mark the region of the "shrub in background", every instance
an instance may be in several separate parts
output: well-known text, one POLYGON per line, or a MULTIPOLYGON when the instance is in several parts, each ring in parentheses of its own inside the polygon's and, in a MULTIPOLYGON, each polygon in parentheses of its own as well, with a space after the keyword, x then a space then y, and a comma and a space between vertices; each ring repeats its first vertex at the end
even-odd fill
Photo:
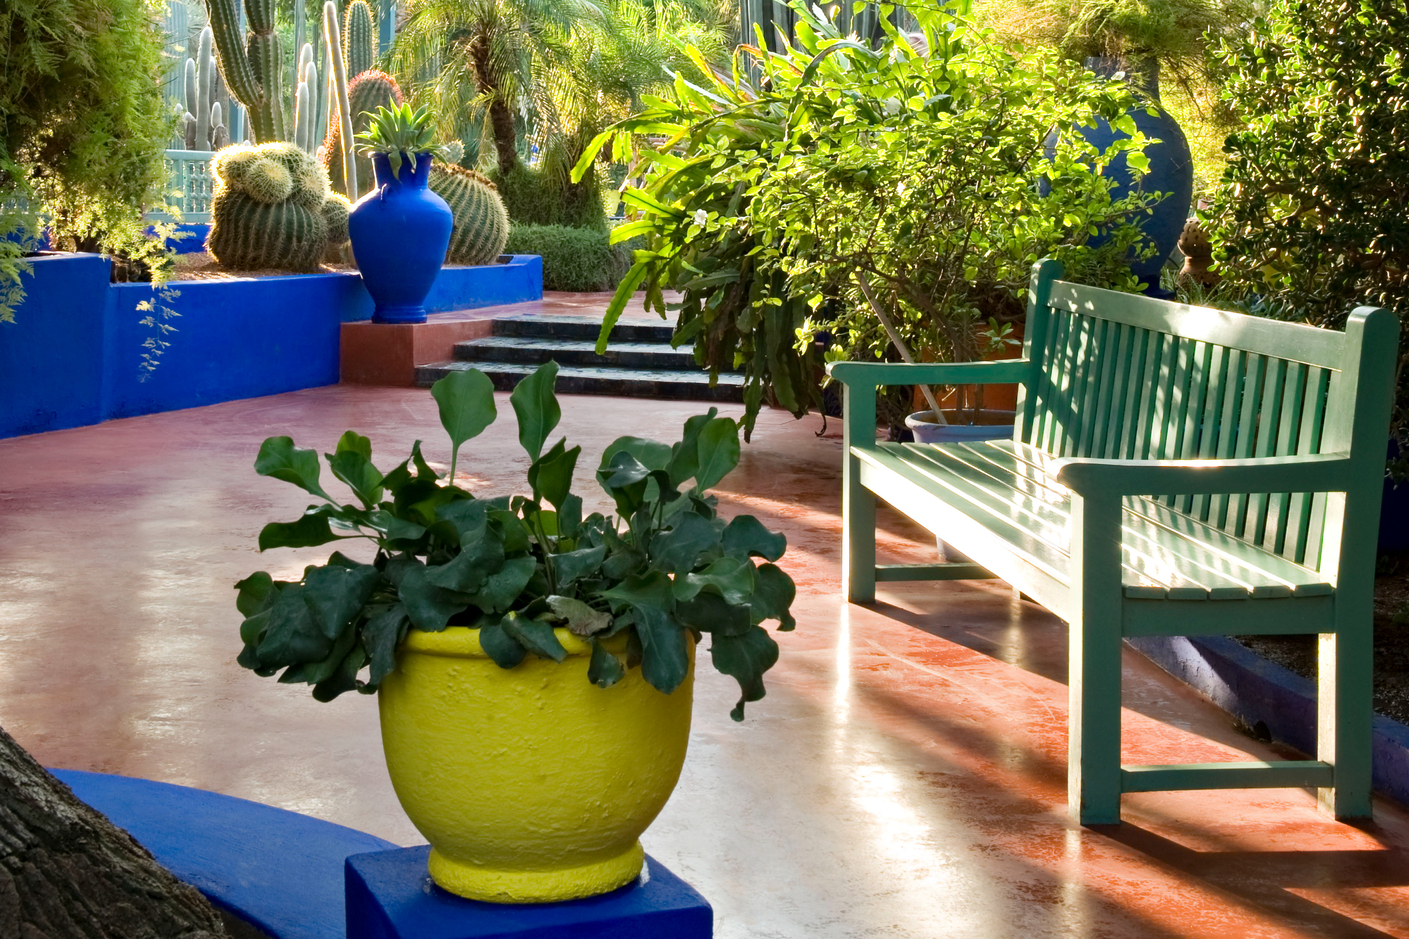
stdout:
MULTIPOLYGON (((1221 295, 1241 295, 1250 312, 1341 329, 1349 312, 1359 304, 1382 306, 1409 317, 1409 72, 1403 38, 1409 35, 1409 10, 1403 0, 1322 0, 1316 3, 1276 0, 1243 41, 1226 43, 1221 54, 1228 71, 1225 87, 1228 100, 1246 122, 1246 129, 1227 138, 1227 167, 1203 220, 1214 240, 1221 295)), ((1401 338, 1400 380, 1392 428, 1403 445, 1409 438, 1409 342, 1401 338)))
POLYGON ((561 225, 529 225, 513 223, 505 251, 511 254, 541 255, 543 261, 545 289, 577 292, 614 290, 631 264, 629 247, 621 245, 611 245, 606 229, 573 227, 561 225))
POLYGON ((567 186, 537 169, 516 163, 507 173, 495 169, 490 175, 498 189, 511 219, 516 224, 539 226, 568 226, 606 233, 608 223, 595 177, 577 185, 567 186))

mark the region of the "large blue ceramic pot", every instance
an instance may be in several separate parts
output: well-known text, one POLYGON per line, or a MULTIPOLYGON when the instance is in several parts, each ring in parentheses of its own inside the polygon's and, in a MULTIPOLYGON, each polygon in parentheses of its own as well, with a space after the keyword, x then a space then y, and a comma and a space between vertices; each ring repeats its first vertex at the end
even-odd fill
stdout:
POLYGON ((452 212, 444 199, 427 188, 431 154, 417 155, 414 171, 405 153, 398 175, 392 173, 387 153, 371 154, 376 187, 354 205, 349 218, 349 232, 356 262, 375 305, 372 321, 380 323, 418 323, 426 321, 425 300, 445 259, 453 224, 452 212))
MULTIPOLYGON (((1132 271, 1147 285, 1146 294, 1164 297, 1159 285, 1160 270, 1171 255, 1190 213, 1193 190, 1193 160, 1186 136, 1175 120, 1158 105, 1158 74, 1153 63, 1148 64, 1146 85, 1139 89, 1147 100, 1147 106, 1134 108, 1130 113, 1139 131, 1149 138, 1161 141, 1145 148, 1150 171, 1137 182, 1133 180, 1125 155, 1121 154, 1106 167, 1102 175, 1116 183, 1110 196, 1114 200, 1123 199, 1134 191, 1168 193, 1153 208, 1153 214, 1137 221, 1141 230, 1157 247, 1153 257, 1131 263, 1132 271)), ((1102 152, 1117 140, 1128 139, 1129 135, 1113 129, 1107 121, 1097 118, 1094 126, 1080 129, 1084 138, 1102 152)), ((1092 57, 1085 61, 1086 67, 1101 77, 1111 77, 1126 67, 1126 61, 1118 57, 1092 57)), ((1049 147, 1055 147, 1055 140, 1049 140, 1049 147)))

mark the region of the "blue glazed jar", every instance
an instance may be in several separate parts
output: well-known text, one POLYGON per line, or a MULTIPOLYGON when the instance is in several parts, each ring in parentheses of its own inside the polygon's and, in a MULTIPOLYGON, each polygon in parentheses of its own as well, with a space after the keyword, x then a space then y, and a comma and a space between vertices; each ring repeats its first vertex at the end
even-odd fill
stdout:
MULTIPOLYGON (((1170 296, 1159 287, 1160 270, 1171 255, 1189 217, 1193 192, 1193 160, 1186 136, 1172 116, 1158 105, 1158 65, 1152 61, 1144 64, 1145 84, 1136 89, 1143 93, 1147 106, 1134 108, 1130 113, 1138 130, 1148 138, 1161 141, 1144 148, 1150 171, 1138 181, 1133 180, 1124 153, 1105 167, 1102 175, 1116 183, 1110 195, 1114 202, 1136 192, 1168 194, 1152 207, 1152 214, 1139 219, 1138 224, 1144 235, 1157 246, 1153 257, 1131 263, 1131 270, 1147 285, 1146 294, 1166 299, 1170 296)), ((1104 119, 1096 118, 1094 127, 1080 128, 1081 136, 1102 152, 1115 141, 1127 139, 1129 135, 1115 130, 1104 119)), ((1085 66, 1097 75, 1109 78, 1126 68, 1127 62, 1120 57, 1093 57, 1085 60, 1085 66)), ((1048 152, 1055 148, 1055 138, 1048 138, 1048 152)))
POLYGON ((418 154, 413 171, 409 157, 403 153, 399 175, 393 175, 387 153, 371 154, 376 187, 355 204, 349 218, 349 232, 356 262, 366 287, 375 302, 373 323, 420 323, 426 320, 425 300, 445 259, 454 220, 447 202, 427 188, 431 154, 418 154))

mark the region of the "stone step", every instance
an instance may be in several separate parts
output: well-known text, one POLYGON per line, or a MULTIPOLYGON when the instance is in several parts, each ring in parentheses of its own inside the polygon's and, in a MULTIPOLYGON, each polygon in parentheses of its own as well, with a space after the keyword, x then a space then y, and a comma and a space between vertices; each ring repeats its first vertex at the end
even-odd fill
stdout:
POLYGON ((456 343, 454 356, 456 360, 471 362, 496 362, 529 365, 536 365, 554 359, 562 366, 591 366, 639 369, 696 370, 691 348, 674 350, 667 343, 612 341, 604 355, 595 354, 595 340, 576 340, 495 336, 456 343))
MULTIPOLYGON (((720 374, 717 385, 710 387, 708 373, 697 369, 640 369, 604 366, 567 366, 560 369, 555 388, 559 394, 597 394, 647 398, 741 403, 743 392, 743 375, 730 373, 720 374)), ((475 368, 485 373, 500 391, 510 390, 536 369, 537 365, 491 362, 472 362, 459 360, 417 367, 416 383, 425 388, 451 372, 475 368)))
MULTIPOLYGON (((532 338, 595 342, 600 332, 602 317, 541 315, 497 317, 493 322, 493 336, 501 337, 532 338)), ((669 343, 674 327, 665 322, 649 323, 630 321, 619 321, 612 330, 611 342, 646 342, 669 343)))

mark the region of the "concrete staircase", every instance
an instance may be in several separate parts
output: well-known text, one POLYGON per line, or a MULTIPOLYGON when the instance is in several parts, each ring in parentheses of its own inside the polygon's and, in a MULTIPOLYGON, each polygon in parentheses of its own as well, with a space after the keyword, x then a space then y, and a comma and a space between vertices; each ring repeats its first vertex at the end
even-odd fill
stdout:
POLYGON ((509 390, 544 362, 555 359, 560 367, 556 384, 558 393, 619 395, 631 397, 736 402, 742 401, 743 379, 739 374, 722 372, 715 387, 710 387, 708 374, 695 364, 691 350, 670 347, 671 325, 619 321, 612 331, 610 344, 604 356, 597 355, 594 348, 602 320, 590 316, 530 315, 494 318, 490 336, 456 343, 453 361, 416 367, 416 384, 426 387, 452 371, 476 368, 488 375, 499 390, 509 390))

